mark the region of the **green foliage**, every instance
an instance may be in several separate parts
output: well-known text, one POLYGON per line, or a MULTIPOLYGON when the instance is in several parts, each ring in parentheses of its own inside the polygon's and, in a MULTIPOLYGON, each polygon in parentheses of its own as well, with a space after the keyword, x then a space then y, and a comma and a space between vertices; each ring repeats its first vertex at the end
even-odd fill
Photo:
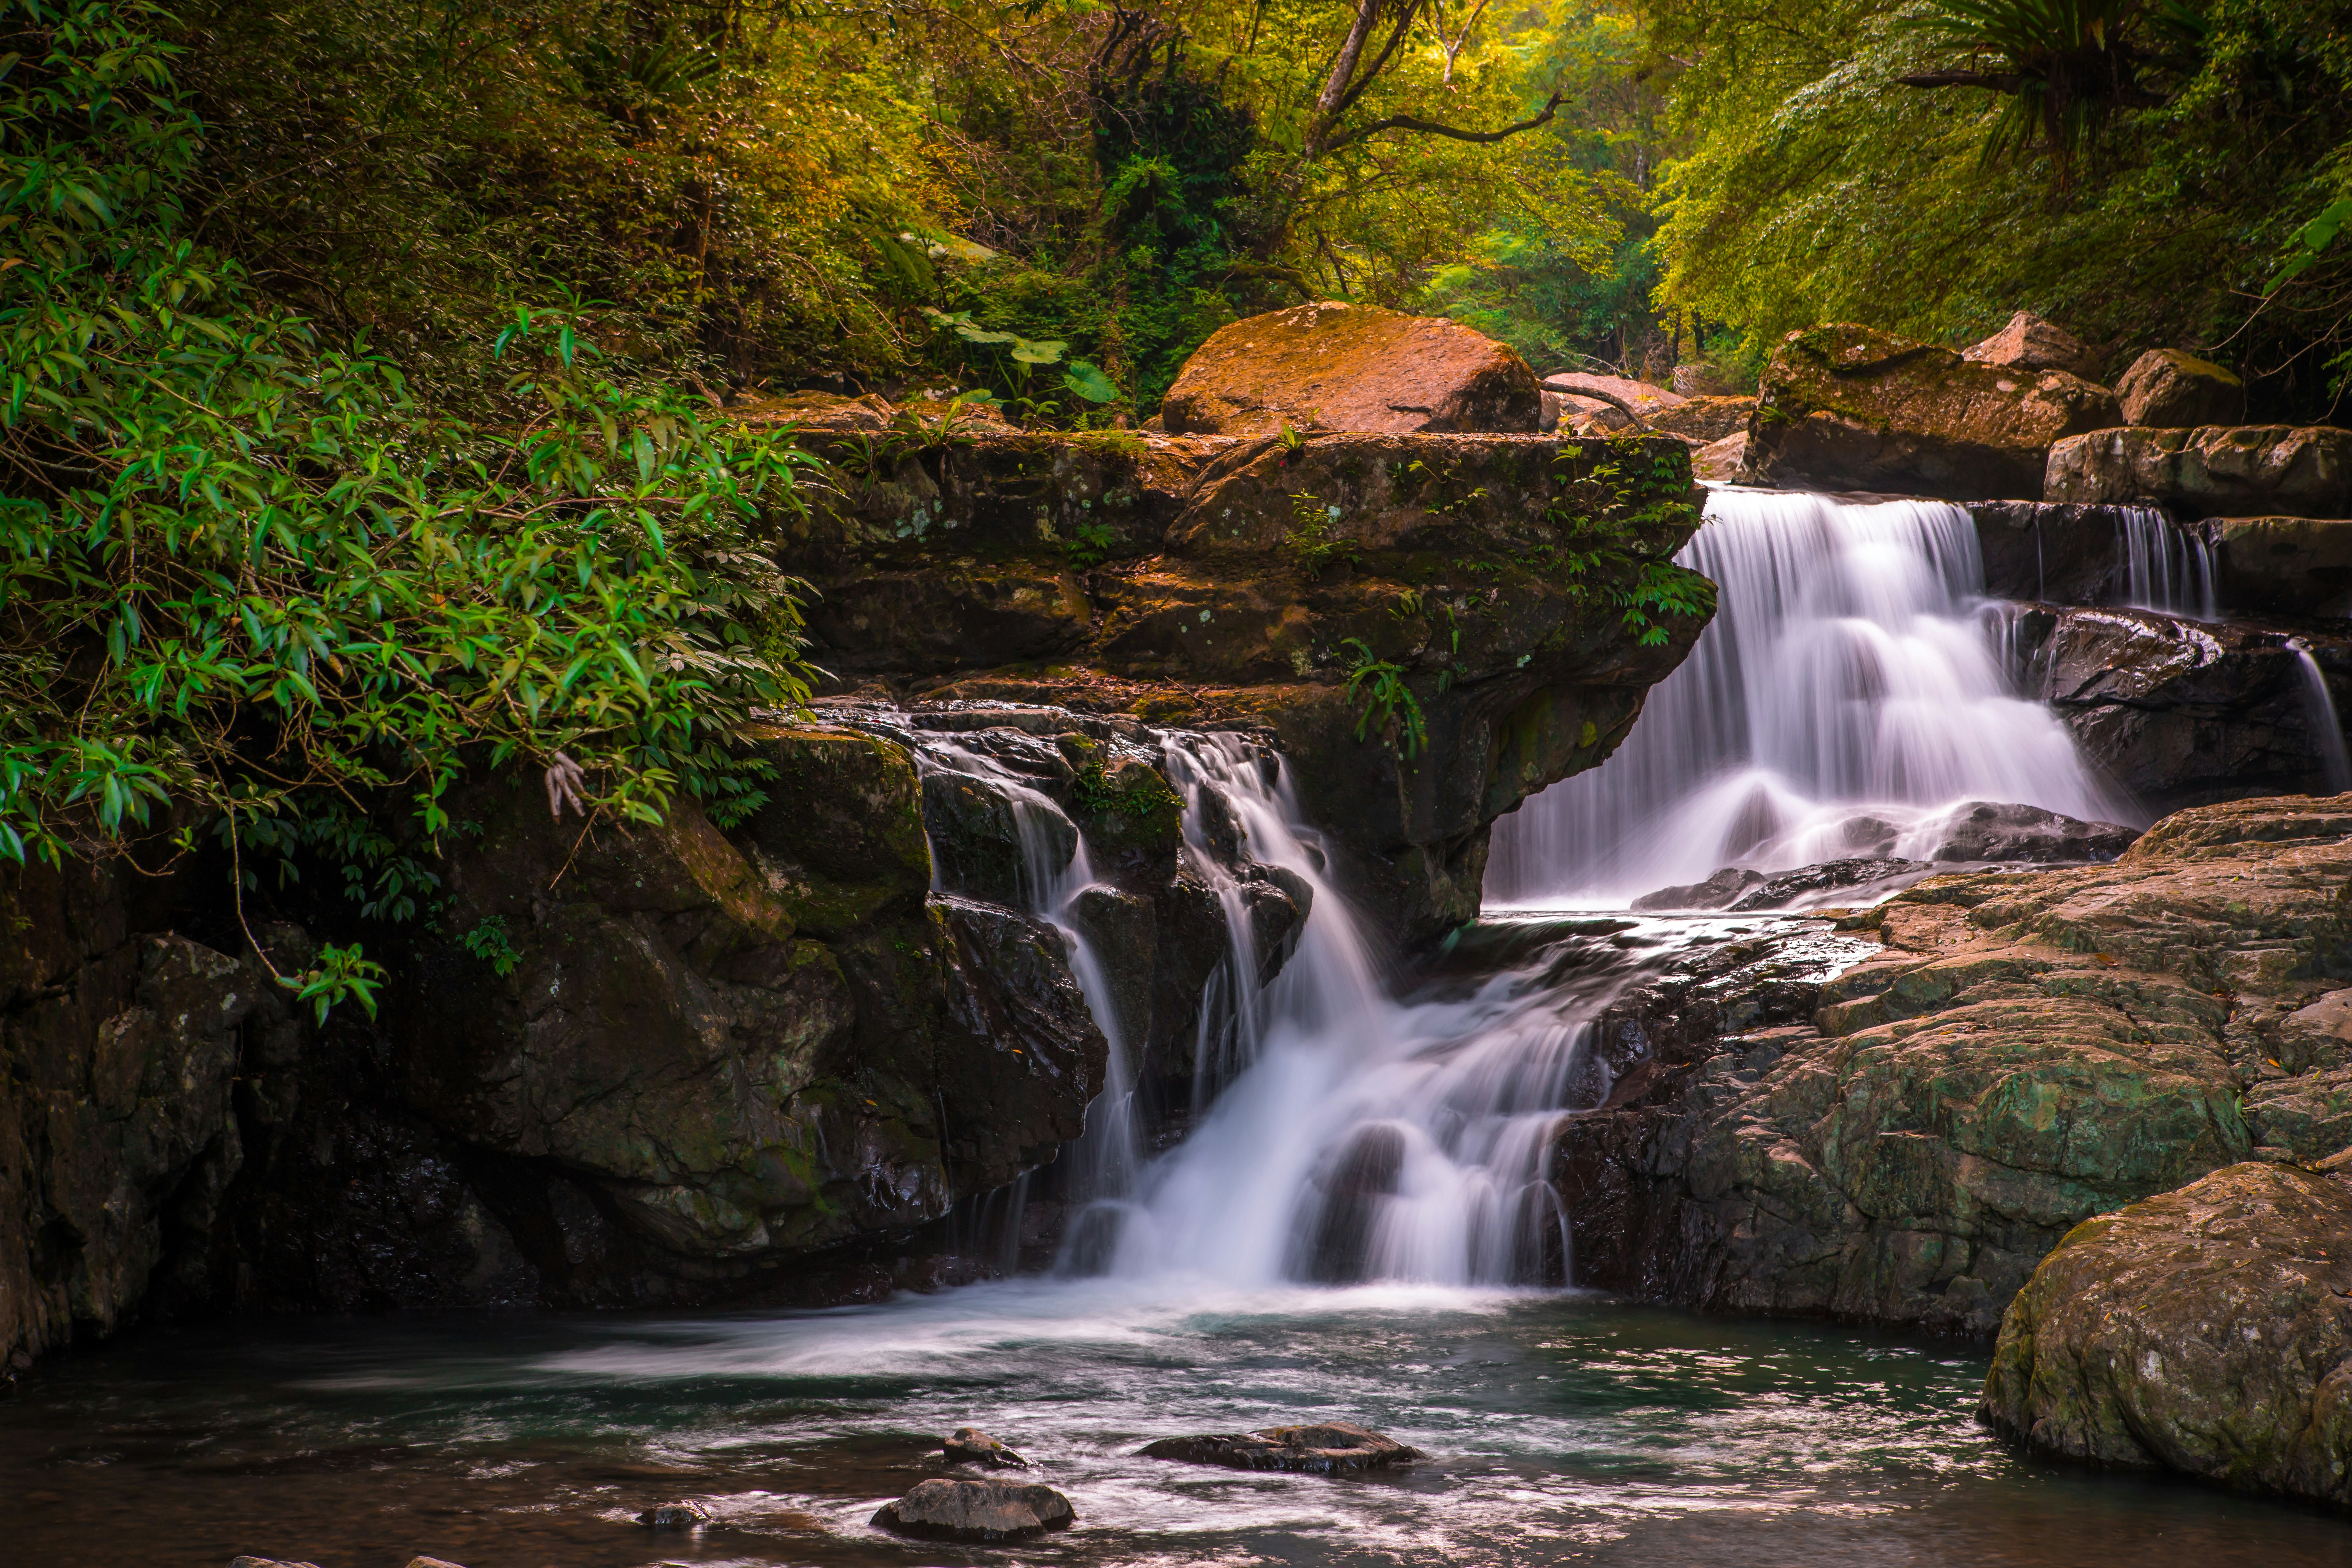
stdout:
POLYGON ((503 917, 492 915, 485 918, 457 938, 458 943, 466 952, 489 963, 495 974, 502 978, 509 976, 520 966, 520 957, 509 941, 503 917))
MULTIPOLYGON (((551 313, 519 308, 481 354, 508 371, 501 391, 515 417, 491 428, 436 415, 416 402, 400 368, 363 345, 339 349, 251 289, 242 269, 184 237, 182 195, 200 140, 144 6, 16 0, 42 45, 0 85, 0 209, 22 259, 0 273, 0 321, 11 368, 0 446, 0 858, 52 858, 161 821, 210 822, 252 888, 247 851, 278 856, 282 885, 305 850, 336 861, 366 916, 405 919, 433 881, 415 855, 448 824, 444 795, 470 766, 577 764, 582 805, 631 821, 655 821, 677 787, 694 791, 724 820, 757 805, 759 772, 729 746, 755 707, 793 709, 806 696, 798 605, 757 545, 762 511, 793 507, 804 458, 784 443, 713 427, 688 395, 607 372, 578 304, 551 313)), ((355 950, 314 981, 319 997, 369 996, 355 950)))
POLYGON ((278 984, 296 993, 296 1000, 312 1005, 316 1022, 323 1024, 332 1007, 348 999, 356 1000, 371 1019, 377 1015, 376 993, 386 975, 383 965, 363 957, 358 943, 343 947, 322 945, 311 968, 294 975, 278 975, 278 984))
POLYGON ((1318 577, 1334 563, 1354 566, 1361 561, 1360 553, 1352 541, 1333 531, 1340 512, 1339 506, 1327 506, 1313 493, 1298 492, 1290 496, 1292 522, 1282 537, 1279 549, 1311 576, 1318 577))
POLYGON ((1073 538, 1064 544, 1065 556, 1072 565, 1084 569, 1100 564, 1118 543, 1117 531, 1104 522, 1083 522, 1075 530, 1073 538))
POLYGON ((1341 646, 1357 650, 1345 680, 1345 696, 1351 709, 1360 700, 1364 708, 1354 734, 1360 742, 1377 732, 1403 763, 1412 763, 1427 742, 1425 721, 1420 704, 1408 687, 1405 668, 1395 662, 1378 659, 1369 644, 1350 637, 1341 646))

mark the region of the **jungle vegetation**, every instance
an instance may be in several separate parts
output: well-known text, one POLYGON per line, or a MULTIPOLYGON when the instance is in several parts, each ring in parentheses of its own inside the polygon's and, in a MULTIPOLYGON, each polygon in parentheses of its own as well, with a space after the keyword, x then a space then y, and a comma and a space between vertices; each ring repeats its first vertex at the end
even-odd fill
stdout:
POLYGON ((0 0, 0 324, 10 363, 0 441, 0 858, 51 858, 134 829, 233 858, 240 888, 324 863, 378 914, 425 908, 446 790, 473 762, 550 769, 588 807, 646 819, 687 790, 724 816, 758 803, 760 771, 730 741, 748 714, 806 694, 796 597, 760 549, 761 522, 800 504, 810 459, 730 426, 728 406, 765 391, 988 392, 1045 425, 1140 422, 1207 333, 1244 314, 1327 297, 1452 314, 1517 346, 1533 363, 1663 375, 1680 360, 1748 377, 1786 330, 1841 319, 1960 343, 2031 308, 2121 356, 2160 343, 2199 348, 2245 372, 2263 412, 2326 416, 2351 374, 2352 0, 0 0))

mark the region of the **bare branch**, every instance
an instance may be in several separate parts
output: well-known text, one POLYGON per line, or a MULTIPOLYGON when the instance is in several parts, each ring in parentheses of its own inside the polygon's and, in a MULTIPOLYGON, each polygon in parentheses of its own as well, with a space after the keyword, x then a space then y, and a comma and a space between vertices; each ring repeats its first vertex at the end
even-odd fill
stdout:
POLYGON ((1541 110, 1530 119, 1492 131, 1468 131, 1406 115, 1392 116, 1355 128, 1324 144, 1320 151, 1329 152, 1349 142, 1391 130, 1413 131, 1474 143, 1491 143, 1541 127, 1553 120, 1563 95, 1556 89, 1541 110))

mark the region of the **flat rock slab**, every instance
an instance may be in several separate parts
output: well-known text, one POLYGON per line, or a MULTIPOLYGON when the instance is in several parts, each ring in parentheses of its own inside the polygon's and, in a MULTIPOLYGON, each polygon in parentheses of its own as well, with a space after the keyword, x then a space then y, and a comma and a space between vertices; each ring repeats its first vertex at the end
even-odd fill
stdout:
POLYGON ((1421 1451, 1364 1427, 1345 1421, 1272 1428, 1246 1434, 1177 1437, 1159 1440, 1140 1450, 1141 1457, 1244 1469, 1347 1473, 1405 1464, 1427 1457, 1421 1451))
POLYGON ((1070 1500, 1050 1487, 1005 1480, 937 1479, 924 1481, 897 1501, 886 1504, 871 1519, 875 1526, 916 1538, 983 1543, 1001 1543, 1030 1540, 1048 1531, 1068 1528, 1076 1520, 1070 1500))

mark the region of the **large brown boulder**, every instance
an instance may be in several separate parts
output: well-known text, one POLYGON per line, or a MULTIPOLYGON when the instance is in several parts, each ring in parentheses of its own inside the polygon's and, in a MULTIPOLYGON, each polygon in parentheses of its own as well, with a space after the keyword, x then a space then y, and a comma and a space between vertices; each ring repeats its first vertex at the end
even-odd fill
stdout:
POLYGON ((2187 518, 2270 513, 2326 518, 2352 514, 2352 429, 2273 425, 2164 429, 2130 426, 2102 429, 2060 440, 2049 451, 2042 499, 2052 503, 2155 503, 2187 518))
POLYGON ((1750 482, 1790 488, 1906 493, 1958 500, 2040 498, 2050 447, 2067 437, 2118 423, 2119 414, 2112 393, 2063 370, 2022 370, 1974 363, 1948 349, 1853 325, 1833 325, 1791 333, 1762 376, 1743 476, 1750 482))
POLYGON ((2125 419, 2131 426, 2174 428, 2231 424, 2243 416, 2246 392, 2240 379, 2222 366, 2177 350, 2153 350, 2137 359, 2117 382, 2116 390, 2125 419))
POLYGON ((1535 432, 1541 414, 1538 384, 1530 368, 1511 349, 1449 319, 1410 316, 1375 307, 1325 301, 1248 318, 1219 329, 1185 363, 1163 402, 1160 416, 1167 432, 1262 436, 1287 427, 1302 433, 1535 432))
POLYGON ((2095 383, 2100 364, 2098 354, 2069 333, 2031 312, 2018 311, 2000 331, 1962 351, 1962 357, 1972 362, 2024 372, 2058 370, 2095 383))
POLYGON ((2251 1162, 2223 1168, 2183 1188, 2086 1221, 2068 1233, 2007 1310, 1981 1409, 1993 1426, 2042 1455, 2115 1466, 2167 1468, 2237 1488, 2352 1505, 2352 1188, 2332 1174, 2251 1162))

